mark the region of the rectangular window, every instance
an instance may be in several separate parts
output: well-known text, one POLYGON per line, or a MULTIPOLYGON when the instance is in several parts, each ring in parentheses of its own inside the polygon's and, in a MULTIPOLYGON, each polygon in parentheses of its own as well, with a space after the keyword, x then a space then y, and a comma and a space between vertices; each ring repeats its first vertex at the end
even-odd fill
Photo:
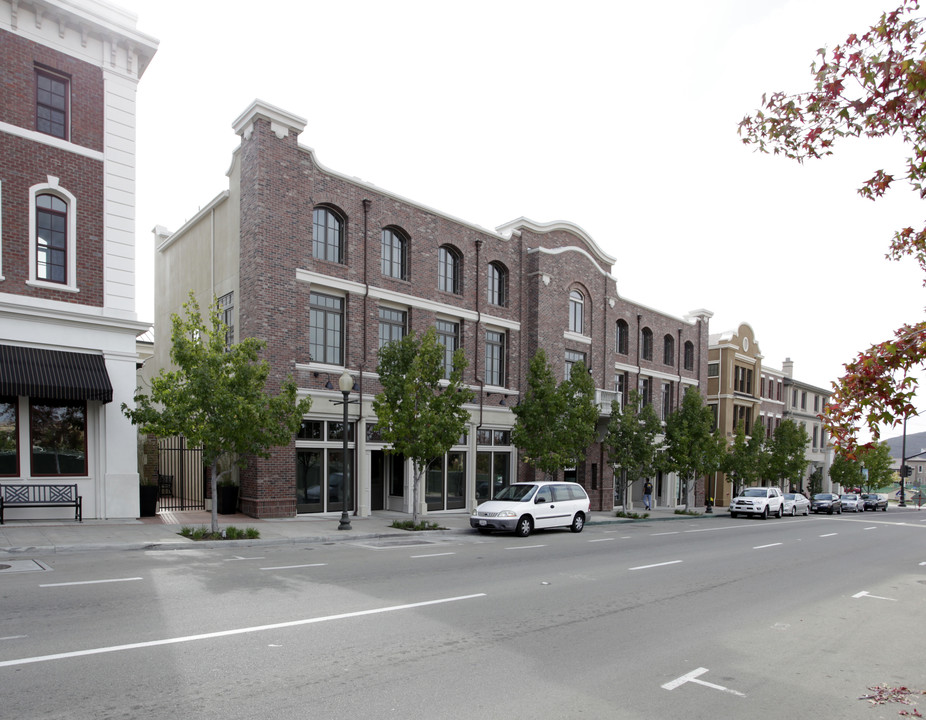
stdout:
POLYGON ((69 81, 65 77, 42 70, 36 69, 36 131, 66 140, 68 139, 69 81))
POLYGON ((343 298, 329 296, 318 293, 310 293, 310 360, 315 362, 339 365, 343 364, 343 312, 344 302, 343 298))
POLYGON ((233 291, 218 298, 217 305, 221 315, 221 319, 226 327, 226 336, 225 340, 226 348, 230 348, 235 342, 234 327, 234 310, 233 291))
POLYGON ((565 364, 564 379, 568 380, 571 376, 572 369, 575 364, 581 361, 584 365, 586 358, 585 353, 567 350, 565 352, 565 364))
POLYGON ((639 390, 641 397, 643 407, 652 403, 652 382, 651 378, 645 377, 641 377, 639 381, 639 390))
POLYGON ((0 476, 15 476, 19 474, 19 463, 18 456, 19 444, 18 407, 17 398, 0 398, 0 476))
POLYGON ((812 448, 815 450, 818 448, 819 426, 813 426, 812 448))
POLYGON ((752 408, 744 406, 734 406, 733 410, 734 428, 738 428, 742 424, 746 435, 750 435, 751 430, 752 412, 752 408))
POLYGON ((742 394, 753 395, 753 370, 739 366, 735 366, 734 370, 735 374, 734 385, 734 390, 742 394))
POLYGON ((379 347, 381 348, 387 344, 394 341, 400 340, 406 335, 407 321, 407 312, 384 307, 379 307, 379 347))
POLYGON ((672 382, 662 382, 662 413, 661 420, 667 420, 672 410, 672 382))
POLYGON ((493 331, 486 331, 486 337, 485 380, 486 384, 500 387, 504 387, 506 379, 505 376, 505 360, 506 338, 505 333, 493 331))
POLYGON ((86 407, 85 403, 53 404, 49 401, 31 400, 30 406, 31 454, 31 471, 34 476, 50 476, 87 475, 86 440, 86 407))
POLYGON ((453 365, 453 355, 459 347, 459 323, 441 320, 437 320, 435 324, 438 342, 444 347, 444 379, 449 379, 453 365))
POLYGON ((806 410, 807 406, 807 395, 806 391, 802 391, 801 396, 801 409, 806 410))
POLYGON ((625 407, 627 380, 626 373, 622 373, 615 376, 614 382, 615 390, 619 395, 619 403, 621 408, 625 407))
POLYGON ((719 377, 719 362, 712 362, 708 364, 708 374, 707 372, 708 377, 719 377))

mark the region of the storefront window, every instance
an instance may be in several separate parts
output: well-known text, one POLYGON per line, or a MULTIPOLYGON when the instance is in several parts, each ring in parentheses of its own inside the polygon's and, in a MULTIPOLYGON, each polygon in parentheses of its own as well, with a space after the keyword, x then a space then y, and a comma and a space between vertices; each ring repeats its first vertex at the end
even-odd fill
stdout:
POLYGON ((51 404, 41 401, 31 401, 30 406, 30 419, 32 450, 31 473, 37 476, 87 475, 86 451, 86 407, 84 403, 64 404, 51 404))
POLYGON ((18 474, 18 423, 17 402, 15 398, 0 398, 0 476, 13 476, 18 474))

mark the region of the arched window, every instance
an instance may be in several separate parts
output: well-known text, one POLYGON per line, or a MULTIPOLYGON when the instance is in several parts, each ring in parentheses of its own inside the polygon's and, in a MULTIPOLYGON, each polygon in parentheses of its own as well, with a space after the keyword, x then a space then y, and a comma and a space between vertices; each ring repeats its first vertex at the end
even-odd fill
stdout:
POLYGON ((653 360, 653 335, 652 330, 647 327, 644 327, 641 332, 640 346, 641 348, 641 358, 645 360, 653 360))
POLYGON ((450 246, 440 246, 439 253, 439 266, 438 270, 439 276, 439 290, 456 294, 461 294, 461 283, 462 257, 456 249, 450 246))
POLYGON ((58 196, 45 193, 36 196, 36 279, 44 281, 67 284, 67 275, 68 236, 67 229, 67 204, 58 196))
POLYGON ((491 262, 488 266, 488 280, 487 284, 488 300, 489 304, 504 307, 508 307, 508 272, 503 264, 496 262, 491 262))
POLYGON ((621 354, 628 355, 629 339, 629 328, 628 324, 625 320, 619 319, 616 324, 616 351, 621 354))
POLYGON ((578 291, 574 290, 570 292, 569 301, 569 331, 580 334, 584 333, 584 296, 578 291))
POLYGON ((381 245, 382 272, 384 276, 400 279, 407 280, 407 242, 403 234, 397 228, 386 228, 382 230, 381 245))
POLYGON ((684 345, 684 369, 689 371, 694 370, 694 344, 690 341, 686 341, 684 345))
POLYGON ((49 178, 49 183, 30 187, 33 209, 30 218, 29 284, 39 285, 77 292, 76 265, 76 198, 58 185, 57 178, 49 178))
POLYGON ((326 207, 316 207, 313 212, 313 254, 316 259, 340 263, 344 263, 344 223, 341 217, 331 209, 326 207))
POLYGON ((664 335, 664 355, 663 362, 667 365, 674 365, 675 348, 674 347, 675 343, 674 338, 669 334, 664 335))

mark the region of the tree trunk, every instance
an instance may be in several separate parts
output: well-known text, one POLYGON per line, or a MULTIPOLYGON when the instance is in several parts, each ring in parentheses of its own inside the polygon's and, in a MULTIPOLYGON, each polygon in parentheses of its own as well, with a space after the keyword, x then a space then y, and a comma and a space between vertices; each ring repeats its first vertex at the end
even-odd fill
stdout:
POLYGON ((421 466, 416 462, 414 463, 413 482, 413 510, 412 515, 413 525, 417 526, 418 522, 418 513, 420 490, 420 482, 422 471, 421 466))
POLYGON ((218 532, 217 503, 218 503, 217 486, 217 477, 218 463, 216 458, 211 465, 210 489, 212 501, 211 506, 211 530, 214 534, 218 532))

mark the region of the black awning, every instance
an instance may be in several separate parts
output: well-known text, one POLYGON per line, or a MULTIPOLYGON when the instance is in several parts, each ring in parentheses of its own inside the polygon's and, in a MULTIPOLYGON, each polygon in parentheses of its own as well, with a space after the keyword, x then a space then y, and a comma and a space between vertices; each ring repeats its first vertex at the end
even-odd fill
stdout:
POLYGON ((50 400, 97 400, 107 404, 113 400, 113 390, 102 355, 0 345, 0 396, 28 396, 50 400))

